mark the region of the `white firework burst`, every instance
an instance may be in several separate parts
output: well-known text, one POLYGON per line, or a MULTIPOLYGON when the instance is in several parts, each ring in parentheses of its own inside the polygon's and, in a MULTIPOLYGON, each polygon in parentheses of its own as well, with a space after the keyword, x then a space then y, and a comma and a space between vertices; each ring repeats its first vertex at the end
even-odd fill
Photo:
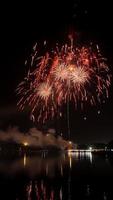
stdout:
POLYGON ((42 82, 44 83, 40 83, 40 85, 38 87, 37 94, 41 99, 46 100, 49 98, 52 93, 52 86, 48 84, 50 83, 46 82, 42 82))
POLYGON ((89 68, 88 70, 84 67, 81 66, 74 68, 74 71, 73 69, 71 73, 70 77, 71 75, 71 81, 74 83, 72 84, 79 85, 83 85, 89 81, 90 77, 90 72, 89 68))
POLYGON ((66 66, 64 65, 66 64, 60 64, 62 65, 58 65, 55 69, 54 68, 53 75, 56 81, 64 81, 68 79, 69 78, 69 74, 66 66))

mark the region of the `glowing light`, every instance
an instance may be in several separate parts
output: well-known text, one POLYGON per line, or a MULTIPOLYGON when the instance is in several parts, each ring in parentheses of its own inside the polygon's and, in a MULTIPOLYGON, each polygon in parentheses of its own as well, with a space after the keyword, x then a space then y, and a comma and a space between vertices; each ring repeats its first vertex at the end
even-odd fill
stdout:
POLYGON ((87 117, 84 117, 84 120, 87 120, 87 117))
POLYGON ((99 109, 98 112, 99 115, 101 113, 99 109))
POLYGON ((75 70, 75 66, 73 65, 69 65, 68 68, 69 71, 72 72, 75 70))
POLYGON ((41 83, 38 88, 37 94, 40 98, 45 100, 48 99, 51 94, 51 89, 52 89, 50 85, 47 83, 41 83))
POLYGON ((59 197, 60 195, 60 200, 64 199, 63 198, 62 186, 60 190, 60 194, 59 197))
MULTIPOLYGON (((55 48, 51 49, 47 52, 40 56, 40 48, 37 44, 33 46, 33 51, 30 58, 25 63, 31 66, 27 75, 24 79, 18 86, 17 93, 20 97, 18 104, 21 111, 27 106, 30 110, 30 117, 33 121, 45 123, 44 122, 49 119, 53 119, 57 112, 61 117, 61 107, 68 102, 75 102, 75 108, 78 108, 78 105, 82 105, 79 107, 83 108, 86 103, 91 105, 95 105, 98 100, 99 104, 101 101, 104 102, 106 97, 108 98, 109 94, 108 90, 110 86, 111 80, 111 76, 110 71, 107 65, 106 60, 101 54, 98 45, 80 46, 75 46, 73 36, 69 36, 70 42, 69 46, 67 41, 63 46, 57 44, 55 48)), ((43 47, 47 46, 47 42, 44 40, 43 47)), ((83 118, 86 120, 86 117, 83 118)))
POLYGON ((89 150, 92 151, 92 147, 89 147, 89 150))
POLYGON ((24 142, 23 144, 24 146, 28 146, 29 145, 28 142, 24 142))
POLYGON ((90 149, 90 152, 86 152, 85 154, 88 158, 90 161, 91 164, 93 160, 92 157, 92 153, 90 149))
POLYGON ((62 113, 60 111, 60 117, 62 117, 62 113))
POLYGON ((70 169, 72 168, 72 156, 71 151, 68 150, 69 163, 70 169))
POLYGON ((90 78, 90 72, 86 69, 83 67, 78 67, 72 72, 71 77, 71 79, 74 84, 76 84, 77 88, 80 84, 81 85, 83 86, 83 84, 88 82, 90 78))
POLYGON ((24 168, 26 166, 27 160, 26 154, 24 154, 24 168))
POLYGON ((53 74, 54 78, 55 76, 55 81, 63 81, 68 80, 69 76, 68 75, 68 71, 66 66, 64 65, 59 65, 58 67, 54 69, 53 74))
POLYGON ((69 157, 70 169, 72 168, 72 157, 69 157))
POLYGON ((61 138, 63 136, 62 132, 61 134, 60 132, 61 138))

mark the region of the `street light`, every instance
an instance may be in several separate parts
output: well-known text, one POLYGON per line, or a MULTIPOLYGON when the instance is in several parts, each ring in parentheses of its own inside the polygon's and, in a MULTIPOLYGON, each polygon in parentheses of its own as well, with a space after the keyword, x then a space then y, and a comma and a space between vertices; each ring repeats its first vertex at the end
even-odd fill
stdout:
POLYGON ((28 146, 28 142, 24 142, 23 144, 24 146, 28 146))
POLYGON ((89 150, 92 151, 92 147, 90 145, 89 150))

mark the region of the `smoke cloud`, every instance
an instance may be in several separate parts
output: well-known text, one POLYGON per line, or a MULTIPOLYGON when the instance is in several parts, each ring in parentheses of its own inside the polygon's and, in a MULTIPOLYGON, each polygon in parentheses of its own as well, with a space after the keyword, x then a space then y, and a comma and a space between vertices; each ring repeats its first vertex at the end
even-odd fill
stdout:
POLYGON ((53 129, 49 129, 46 134, 36 129, 35 127, 30 129, 29 130, 27 133, 21 132, 19 129, 19 127, 11 127, 6 130, 7 131, 0 130, 0 141, 13 141, 17 143, 22 144, 26 142, 30 145, 33 146, 42 147, 50 145, 55 146, 60 148, 64 148, 67 147, 68 143, 69 142, 65 140, 60 136, 55 137, 55 130, 53 129))

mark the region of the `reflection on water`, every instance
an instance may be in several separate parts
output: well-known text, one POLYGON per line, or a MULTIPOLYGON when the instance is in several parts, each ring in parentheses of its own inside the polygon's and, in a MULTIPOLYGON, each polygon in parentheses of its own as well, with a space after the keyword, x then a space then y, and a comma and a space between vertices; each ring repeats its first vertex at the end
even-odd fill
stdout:
POLYGON ((26 166, 27 162, 26 152, 24 155, 23 161, 24 159, 24 168, 26 166))
POLYGON ((28 171, 29 175, 34 176, 38 174, 46 174, 46 176, 54 176, 55 174, 55 170, 57 167, 60 172, 60 175, 63 176, 63 170, 64 166, 68 166, 71 170, 73 163, 74 165, 76 161, 78 163, 83 160, 84 161, 90 164, 91 163, 92 165, 92 153, 90 152, 85 152, 87 153, 82 152, 78 153, 79 152, 72 152, 68 151, 65 155, 64 153, 62 154, 53 156, 49 156, 42 153, 42 154, 36 156, 30 157, 29 155, 28 157, 26 153, 21 157, 17 159, 12 160, 8 160, 8 165, 9 171, 7 171, 7 166, 6 164, 7 160, 2 160, 2 162, 0 162, 0 170, 1 172, 5 172, 10 174, 14 174, 21 170, 26 169, 24 170, 28 171))
POLYGON ((41 200, 39 199, 48 200, 46 199, 50 200, 48 199, 52 200, 56 199, 57 196, 57 199, 62 200, 62 187, 57 190, 58 191, 53 190, 53 188, 47 185, 46 182, 45 183, 42 179, 40 182, 35 181, 34 184, 31 180, 30 183, 26 186, 25 197, 26 199, 30 200, 34 199, 41 200))
POLYGON ((72 166, 72 158, 73 156, 73 160, 75 156, 76 160, 79 160, 86 159, 90 161, 91 164, 92 162, 92 153, 90 152, 76 152, 68 151, 69 162, 70 168, 71 170, 72 166))
POLYGON ((108 158, 100 156, 94 155, 90 152, 74 152, 68 151, 68 152, 55 155, 49 155, 44 152, 31 157, 26 153, 18 158, 12 157, 7 157, 7 159, 0 155, 0 173, 1 177, 0 184, 2 194, 0 195, 4 195, 3 200, 7 199, 7 194, 9 197, 9 199, 22 200, 65 200, 78 199, 87 200, 91 199, 98 200, 109 200, 109 199, 113 200, 113 194, 111 182, 113 178, 113 172, 112 157, 108 158))

